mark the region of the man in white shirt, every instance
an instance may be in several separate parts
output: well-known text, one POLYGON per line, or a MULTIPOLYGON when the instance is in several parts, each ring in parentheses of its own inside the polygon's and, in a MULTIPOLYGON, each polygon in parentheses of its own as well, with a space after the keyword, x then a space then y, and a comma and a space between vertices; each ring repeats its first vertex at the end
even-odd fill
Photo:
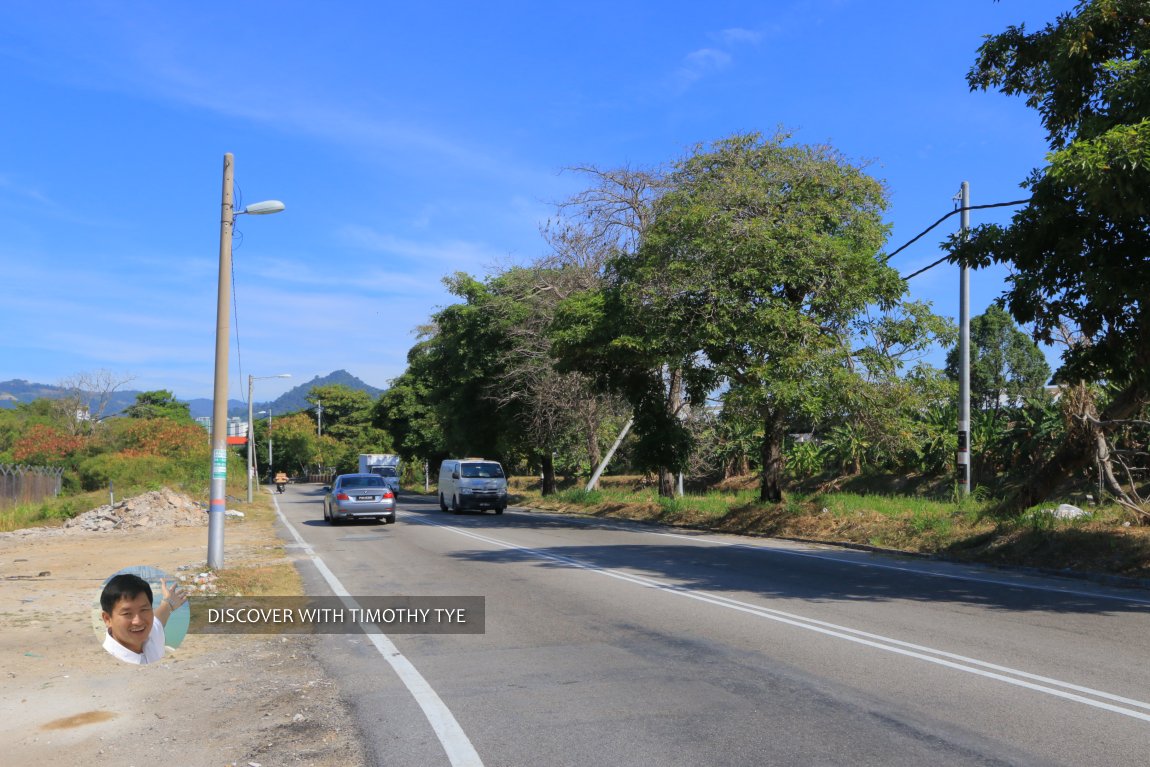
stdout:
POLYGON ((155 662, 163 657, 165 649, 165 626, 169 617, 186 599, 179 585, 169 592, 165 581, 160 581, 163 599, 159 607, 153 609, 153 592, 147 581, 135 574, 121 573, 111 578, 105 585, 100 597, 102 617, 108 632, 102 645, 106 651, 121 661, 141 665, 155 662))

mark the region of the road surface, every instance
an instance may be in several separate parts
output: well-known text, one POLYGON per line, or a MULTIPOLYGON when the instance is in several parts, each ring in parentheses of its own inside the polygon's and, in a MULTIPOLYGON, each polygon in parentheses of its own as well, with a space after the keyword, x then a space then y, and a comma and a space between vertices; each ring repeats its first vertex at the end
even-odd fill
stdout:
POLYGON ((1150 591, 1104 588, 1084 582, 770 540, 679 531, 646 525, 508 509, 504 515, 442 513, 434 499, 402 494, 396 525, 362 522, 334 527, 323 522, 319 487, 303 485, 276 498, 292 548, 301 555, 308 593, 355 596, 484 596, 486 609, 484 635, 342 634, 325 638, 325 665, 353 706, 375 765, 550 765, 1147 765, 1150 754, 1150 591))

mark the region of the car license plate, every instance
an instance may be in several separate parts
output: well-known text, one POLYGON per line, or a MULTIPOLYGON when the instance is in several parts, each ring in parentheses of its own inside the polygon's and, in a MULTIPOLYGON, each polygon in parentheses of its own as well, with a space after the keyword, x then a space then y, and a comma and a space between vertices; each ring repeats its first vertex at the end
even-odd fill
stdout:
POLYGON ((361 501, 371 501, 376 500, 376 496, 367 495, 356 496, 356 500, 361 501))

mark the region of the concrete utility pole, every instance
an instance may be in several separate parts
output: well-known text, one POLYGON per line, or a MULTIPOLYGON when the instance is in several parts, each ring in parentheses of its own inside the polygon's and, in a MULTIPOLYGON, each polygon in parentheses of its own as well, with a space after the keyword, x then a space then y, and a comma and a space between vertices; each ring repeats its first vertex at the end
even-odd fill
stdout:
MULTIPOLYGON (((970 336, 969 269, 964 264, 960 268, 960 378, 957 462, 958 480, 963 495, 969 495, 971 488, 970 445, 970 336)), ((961 217, 961 238, 965 241, 969 231, 969 218, 970 196, 969 183, 965 181, 961 185, 960 195, 961 217)))
POLYGON ((623 441, 633 424, 634 418, 632 417, 626 423, 612 446, 597 468, 594 470, 593 474, 585 488, 585 492, 591 492, 596 486, 603 472, 613 456, 623 441))
MULTIPOLYGON (((236 213, 233 203, 234 156, 226 152, 224 159, 220 233, 220 247, 218 283, 212 430, 211 441, 212 446, 209 518, 208 567, 218 570, 223 564, 224 527, 226 506, 227 456, 228 333, 230 327, 229 302, 231 291, 232 238, 236 213)), ((261 215, 284 211, 283 203, 275 199, 247 206, 241 213, 261 215)))
MULTIPOLYGON (((290 378, 291 374, 286 373, 273 376, 248 376, 248 470, 247 493, 247 503, 253 503, 253 480, 255 472, 254 441, 253 400, 253 381, 274 378, 290 378)), ((271 416, 269 412, 269 464, 270 471, 271 451, 270 445, 271 435, 270 428, 271 416)))
POLYGON ((233 195, 234 159, 232 153, 225 153, 224 158, 220 232, 219 264, 212 431, 212 456, 210 488, 208 566, 215 569, 222 567, 226 502, 227 457, 227 414, 229 302, 231 287, 232 233, 234 222, 233 195))

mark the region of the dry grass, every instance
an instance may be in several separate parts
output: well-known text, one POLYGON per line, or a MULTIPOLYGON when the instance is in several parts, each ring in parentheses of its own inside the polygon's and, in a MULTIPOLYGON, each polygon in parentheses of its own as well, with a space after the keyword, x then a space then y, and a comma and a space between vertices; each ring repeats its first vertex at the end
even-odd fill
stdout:
POLYGON ((1150 579, 1150 527, 1140 526, 1119 507, 1093 508, 1091 516, 1077 520, 1060 520, 1035 511, 1006 520, 990 516, 991 500, 979 501, 969 498, 959 502, 933 500, 911 495, 899 496, 834 492, 791 494, 783 504, 760 504, 753 491, 754 479, 740 478, 707 493, 672 499, 658 499, 650 482, 637 477, 612 478, 600 490, 587 493, 571 487, 545 499, 539 493, 539 478, 515 478, 511 484, 519 496, 517 503, 546 510, 625 519, 747 535, 757 535, 879 547, 960 560, 1106 574, 1150 579))

